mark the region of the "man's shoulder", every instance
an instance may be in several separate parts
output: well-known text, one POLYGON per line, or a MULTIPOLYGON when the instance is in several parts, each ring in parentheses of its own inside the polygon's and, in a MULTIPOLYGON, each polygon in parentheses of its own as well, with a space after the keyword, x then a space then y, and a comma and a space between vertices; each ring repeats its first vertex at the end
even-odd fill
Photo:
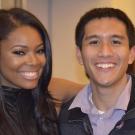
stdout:
POLYGON ((73 97, 67 101, 62 104, 61 110, 68 110, 70 106, 74 100, 76 96, 73 97))
POLYGON ((67 101, 62 104, 61 109, 59 116, 60 123, 61 122, 64 120, 65 122, 68 118, 69 114, 69 110, 68 110, 73 101, 75 97, 73 97, 73 98, 67 101))
POLYGON ((134 88, 135 86, 135 74, 133 74, 131 75, 132 81, 132 88, 134 88))
POLYGON ((135 81, 135 74, 132 74, 131 76, 134 81, 135 81))

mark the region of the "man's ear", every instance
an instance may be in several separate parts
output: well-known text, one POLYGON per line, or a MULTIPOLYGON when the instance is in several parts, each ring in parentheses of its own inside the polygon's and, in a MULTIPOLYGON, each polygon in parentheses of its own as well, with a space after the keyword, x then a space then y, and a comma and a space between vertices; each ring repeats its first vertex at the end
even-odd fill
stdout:
POLYGON ((76 47, 76 56, 78 60, 79 64, 83 65, 82 55, 81 51, 79 47, 76 47))
POLYGON ((130 49, 130 53, 129 60, 128 64, 132 64, 135 60, 135 45, 130 49))

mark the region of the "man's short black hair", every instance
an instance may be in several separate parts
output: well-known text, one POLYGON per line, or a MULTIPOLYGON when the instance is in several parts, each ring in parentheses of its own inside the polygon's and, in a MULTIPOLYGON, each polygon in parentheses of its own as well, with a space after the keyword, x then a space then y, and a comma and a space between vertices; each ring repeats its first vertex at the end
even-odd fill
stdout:
POLYGON ((80 19, 76 27, 75 36, 76 45, 81 49, 82 47, 82 41, 84 34, 84 29, 87 23, 92 20, 95 19, 99 19, 107 17, 113 18, 112 17, 117 19, 124 23, 126 27, 127 34, 129 41, 129 45, 130 49, 134 44, 135 46, 135 31, 134 26, 132 22, 126 14, 122 10, 113 8, 105 7, 103 8, 96 8, 89 11, 84 14, 80 19))

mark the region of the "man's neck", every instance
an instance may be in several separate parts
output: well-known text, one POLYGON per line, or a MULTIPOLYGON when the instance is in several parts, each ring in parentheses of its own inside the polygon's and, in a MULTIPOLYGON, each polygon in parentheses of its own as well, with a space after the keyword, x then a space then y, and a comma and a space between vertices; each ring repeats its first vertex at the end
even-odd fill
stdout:
POLYGON ((105 112, 112 108, 113 107, 114 107, 118 99, 126 86, 127 82, 127 79, 123 79, 122 81, 117 84, 111 86, 105 87, 101 86, 103 87, 97 85, 96 83, 96 85, 92 83, 91 82, 92 90, 92 98, 93 102, 97 108, 98 109, 105 112))

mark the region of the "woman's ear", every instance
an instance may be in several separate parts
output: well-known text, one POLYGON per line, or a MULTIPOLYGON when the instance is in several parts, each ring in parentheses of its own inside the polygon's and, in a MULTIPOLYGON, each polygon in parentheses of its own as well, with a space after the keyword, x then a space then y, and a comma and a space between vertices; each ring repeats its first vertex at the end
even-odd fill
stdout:
POLYGON ((79 47, 76 47, 76 56, 80 65, 83 65, 83 61, 81 51, 79 47))
POLYGON ((130 49, 130 53, 129 60, 128 64, 132 64, 135 60, 135 45, 130 49))

